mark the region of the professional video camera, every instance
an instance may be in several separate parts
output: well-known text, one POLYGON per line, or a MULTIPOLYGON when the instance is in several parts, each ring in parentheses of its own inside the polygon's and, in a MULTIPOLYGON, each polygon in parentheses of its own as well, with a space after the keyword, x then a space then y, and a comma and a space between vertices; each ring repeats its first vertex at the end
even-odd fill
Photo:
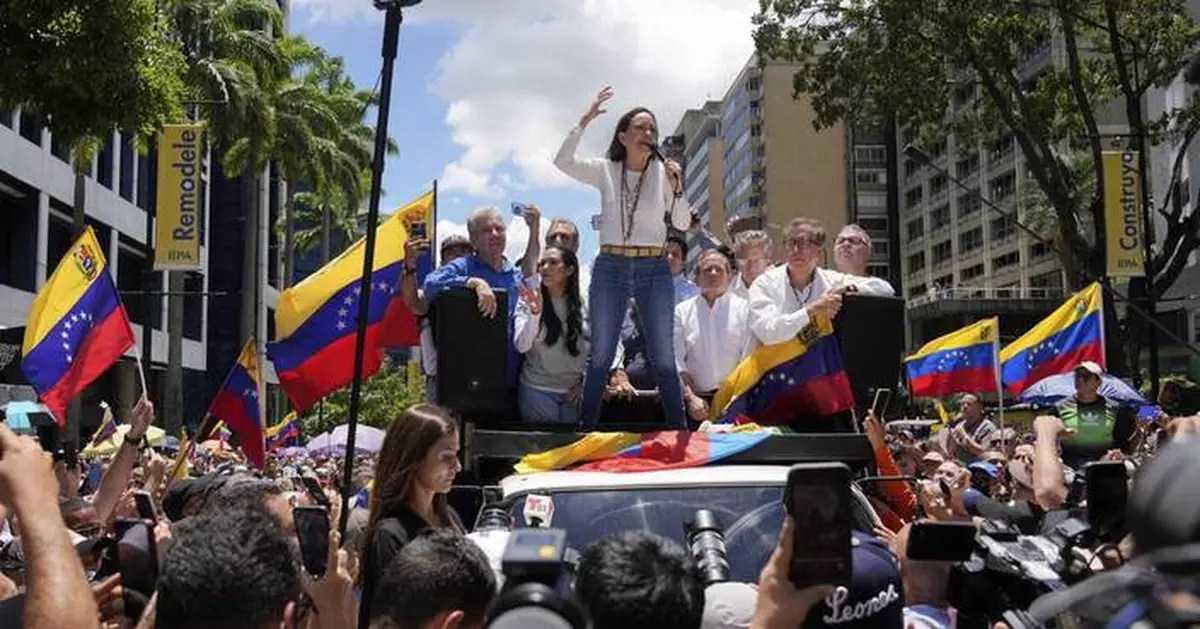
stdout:
POLYGON ((566 532, 560 529, 546 528, 531 528, 513 529, 513 519, 506 505, 499 503, 486 506, 481 510, 475 530, 468 535, 482 549, 501 580, 501 592, 488 609, 486 626, 491 629, 587 629, 586 613, 574 598, 572 591, 573 565, 568 549, 566 532))
POLYGON ((1200 487, 1187 481, 1200 473, 1200 441, 1168 444, 1141 472, 1128 503, 1127 521, 1139 555, 1127 560, 1123 566, 1092 576, 1068 588, 1058 588, 1039 597, 1024 609, 1005 612, 1001 618, 1013 629, 1035 629, 1056 624, 1065 616, 1107 622, 1119 614, 1125 626, 1144 621, 1159 629, 1200 625, 1200 615, 1193 603, 1191 608, 1173 605, 1168 594, 1187 594, 1183 599, 1192 600, 1200 591, 1200 531, 1200 487), (1095 614, 1098 604, 1111 610, 1114 604, 1123 606, 1104 615, 1095 614))
POLYGON ((711 510, 703 509, 697 511, 692 521, 685 523, 684 528, 688 546, 695 562, 702 572, 705 586, 729 580, 730 566, 728 561, 723 530, 716 516, 711 510))

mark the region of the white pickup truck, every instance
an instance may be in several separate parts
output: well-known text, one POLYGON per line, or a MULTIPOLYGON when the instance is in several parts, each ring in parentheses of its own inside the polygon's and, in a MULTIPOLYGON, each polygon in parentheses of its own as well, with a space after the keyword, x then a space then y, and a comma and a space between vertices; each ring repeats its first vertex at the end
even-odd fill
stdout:
MULTIPOLYGON (((713 510, 724 529, 732 580, 754 582, 774 547, 783 517, 782 497, 789 465, 715 465, 706 467, 666 471, 627 473, 560 471, 508 476, 499 483, 500 498, 506 503, 517 527, 528 526, 527 512, 546 514, 547 499, 550 511, 545 525, 566 530, 570 547, 581 550, 597 540, 623 531, 648 531, 685 543, 684 523, 692 519, 697 509, 713 510)), ((853 520, 857 530, 872 531, 879 520, 866 497, 853 485, 853 520)))

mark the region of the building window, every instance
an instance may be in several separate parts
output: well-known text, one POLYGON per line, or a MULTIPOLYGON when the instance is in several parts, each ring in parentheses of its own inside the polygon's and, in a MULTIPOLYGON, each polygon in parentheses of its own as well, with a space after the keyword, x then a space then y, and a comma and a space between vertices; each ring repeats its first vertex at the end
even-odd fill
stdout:
POLYGON ((1053 252, 1047 244, 1040 242, 1033 244, 1030 248, 1030 252, 1029 257, 1035 261, 1048 256, 1053 252))
POLYGON ((114 152, 110 135, 104 137, 98 154, 97 165, 97 181, 106 188, 112 189, 113 163, 114 152))
POLYGON ((923 196, 923 188, 918 185, 918 186, 909 190, 905 194, 905 208, 911 208, 921 203, 923 196))
POLYGON ((995 241, 1008 239, 1016 235, 1017 227, 1017 218, 1012 214, 998 218, 991 221, 990 229, 991 239, 995 241))
POLYGON ((993 258, 993 272, 998 272, 1003 269, 1019 264, 1019 251, 1013 251, 1006 254, 993 258))
POLYGON ((932 231, 950 224, 951 220, 949 204, 945 204, 935 209, 931 214, 932 231))
POLYGON ((960 255, 969 254, 983 247, 983 242, 982 227, 976 227, 960 234, 959 239, 959 251, 960 255))
POLYGON ((7 127, 12 128, 13 122, 13 110, 4 109, 0 108, 0 125, 7 127))
POLYGON ((923 270, 925 266, 926 259, 924 250, 911 255, 907 257, 908 273, 914 273, 923 270))
POLYGON ((984 263, 980 263, 963 270, 960 274, 960 281, 964 282, 968 282, 984 275, 985 271, 984 263))
POLYGON ((933 260, 933 264, 941 264, 949 261, 953 256, 952 242, 950 240, 946 240, 935 245, 932 252, 933 260))
POLYGON ((977 188, 958 197, 957 202, 959 218, 963 218, 968 217, 980 211, 982 207, 982 203, 977 188))
POLYGON ((133 189, 135 166, 134 160, 135 156, 132 140, 125 132, 119 132, 119 152, 120 160, 119 185, 118 190, 121 197, 128 201, 132 201, 133 197, 133 189))
POLYGON ((881 232, 886 233, 888 229, 888 222, 886 218, 860 218, 857 222, 863 229, 869 233, 881 232))
POLYGON ((972 176, 979 170, 980 162, 979 154, 976 152, 956 163, 956 173, 959 178, 966 178, 972 176))
POLYGON ((882 185, 887 183, 886 171, 880 170, 873 170, 857 170, 855 177, 858 184, 872 185, 873 184, 882 185))
POLYGON ((904 166, 906 178, 910 178, 917 174, 921 170, 922 166, 921 164, 913 160, 906 160, 904 166))
POLYGON ((1006 157, 1012 153, 1014 148, 1014 141, 1012 134, 1005 134, 989 146, 989 162, 994 163, 1006 157))
POLYGON ((202 342, 203 312, 203 293, 204 287, 202 274, 195 272, 187 272, 184 277, 183 288, 186 294, 183 299, 184 310, 183 315, 184 320, 183 333, 185 338, 198 342, 202 342))
POLYGON ((1063 285, 1063 277, 1061 271, 1056 270, 1038 275, 1030 278, 1031 296, 1037 298, 1051 298, 1059 296, 1062 292, 1063 285))
POLYGON ((876 240, 872 242, 871 247, 872 255, 886 257, 889 255, 889 242, 886 240, 876 240))
POLYGON ((948 288, 954 286, 953 275, 948 274, 940 277, 935 280, 934 285, 941 288, 948 288))
POLYGON ((890 275, 890 267, 885 264, 870 264, 867 268, 868 275, 887 279, 890 275))
POLYGON ((942 193, 947 189, 949 181, 947 175, 940 173, 939 174, 930 179, 930 196, 932 197, 942 193))
POLYGON ((912 286, 909 291, 908 295, 910 299, 916 297, 924 295, 927 291, 925 284, 918 284, 912 286))
POLYGON ((41 116, 30 110, 21 110, 19 134, 25 139, 41 147, 43 125, 41 116))
POLYGON ((145 311, 148 304, 151 309, 149 322, 154 329, 162 329, 162 273, 152 273, 150 286, 146 286, 147 263, 144 250, 141 246, 120 242, 119 247, 119 257, 117 283, 130 318, 133 323, 145 324, 145 311))
POLYGON ((913 241, 920 238, 924 235, 924 217, 918 217, 911 220, 906 223, 906 235, 908 241, 913 241))
POLYGON ((36 195, 27 195, 19 198, 0 193, 0 284, 8 286, 31 293, 35 291, 37 275, 36 254, 38 216, 36 195))
POLYGON ((854 150, 855 161, 856 165, 882 165, 886 164, 887 153, 885 147, 856 147, 854 150))
POLYGON ((1002 201, 1015 194, 1016 184, 1015 172, 1010 170, 1006 173, 995 178, 990 182, 989 187, 992 200, 998 202, 1002 201))

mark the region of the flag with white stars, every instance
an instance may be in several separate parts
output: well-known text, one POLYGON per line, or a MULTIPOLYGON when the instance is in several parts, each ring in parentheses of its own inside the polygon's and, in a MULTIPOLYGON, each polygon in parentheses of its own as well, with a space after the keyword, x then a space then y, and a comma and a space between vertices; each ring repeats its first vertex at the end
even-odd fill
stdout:
POLYGON ((975 323, 930 341, 904 361, 910 385, 910 393, 917 397, 941 397, 957 393, 994 392, 998 390, 998 337, 999 321, 996 316, 975 323))
POLYGON ((265 460, 265 431, 262 419, 263 413, 260 393, 262 389, 261 366, 256 339, 248 340, 213 401, 207 415, 218 421, 217 431, 223 426, 238 437, 240 447, 252 463, 261 469, 265 460))
POLYGON ((103 250, 91 227, 87 227, 79 238, 70 247, 43 288, 38 293, 31 307, 22 350, 21 370, 61 426, 65 421, 65 411, 68 404, 135 344, 129 319, 103 255, 103 250))
POLYGON ((828 319, 820 318, 796 338, 779 344, 760 347, 740 364, 721 386, 713 401, 714 416, 725 422, 751 420, 764 425, 787 424, 798 418, 831 415, 851 408, 854 402, 849 380, 845 371, 839 344, 828 319))
POLYGON ((1068 372, 1084 361, 1092 361, 1104 368, 1106 364, 1103 310, 1103 287, 1097 282, 1070 297, 1056 310, 1019 338, 1003 348, 1000 355, 1002 380, 1006 388, 1017 396, 1037 382, 1047 377, 1068 372))
POLYGON ((419 275, 419 265, 405 260, 405 244, 409 238, 407 231, 432 219, 434 198, 431 192, 420 197, 386 218, 377 229, 373 271, 365 288, 362 281, 365 241, 361 239, 317 272, 285 291, 280 297, 276 313, 276 338, 267 345, 267 353, 294 408, 299 411, 308 409, 324 396, 353 381, 354 350, 360 322, 366 337, 366 351, 362 374, 364 378, 376 373, 382 364, 382 349, 419 345, 419 330, 415 315, 409 310, 400 294, 406 275, 419 275))

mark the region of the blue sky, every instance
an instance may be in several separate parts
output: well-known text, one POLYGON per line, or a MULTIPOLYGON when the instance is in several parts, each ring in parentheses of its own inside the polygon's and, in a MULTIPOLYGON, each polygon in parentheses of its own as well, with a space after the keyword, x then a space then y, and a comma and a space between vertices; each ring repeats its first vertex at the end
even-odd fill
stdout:
MULTIPOLYGON (((599 202, 598 193, 564 178, 550 163, 560 141, 599 88, 610 83, 617 93, 608 116, 592 125, 580 153, 599 154, 620 112, 640 103, 657 111, 663 133, 672 132, 684 108, 700 106, 706 98, 719 98, 752 51, 749 22, 756 0, 501 0, 429 0, 406 11, 393 90, 389 134, 400 145, 400 155, 389 159, 384 173, 385 213, 427 190, 435 178, 439 181, 439 236, 465 232, 464 221, 471 208, 493 204, 507 213, 512 201, 537 203, 546 217, 567 216, 582 229, 582 260, 594 258, 597 242, 588 222, 599 202)), ((369 89, 379 76, 382 19, 367 0, 293 0, 290 29, 344 59, 357 85, 369 89)), ((519 255, 529 235, 522 222, 514 219, 509 228, 509 256, 519 255)))

